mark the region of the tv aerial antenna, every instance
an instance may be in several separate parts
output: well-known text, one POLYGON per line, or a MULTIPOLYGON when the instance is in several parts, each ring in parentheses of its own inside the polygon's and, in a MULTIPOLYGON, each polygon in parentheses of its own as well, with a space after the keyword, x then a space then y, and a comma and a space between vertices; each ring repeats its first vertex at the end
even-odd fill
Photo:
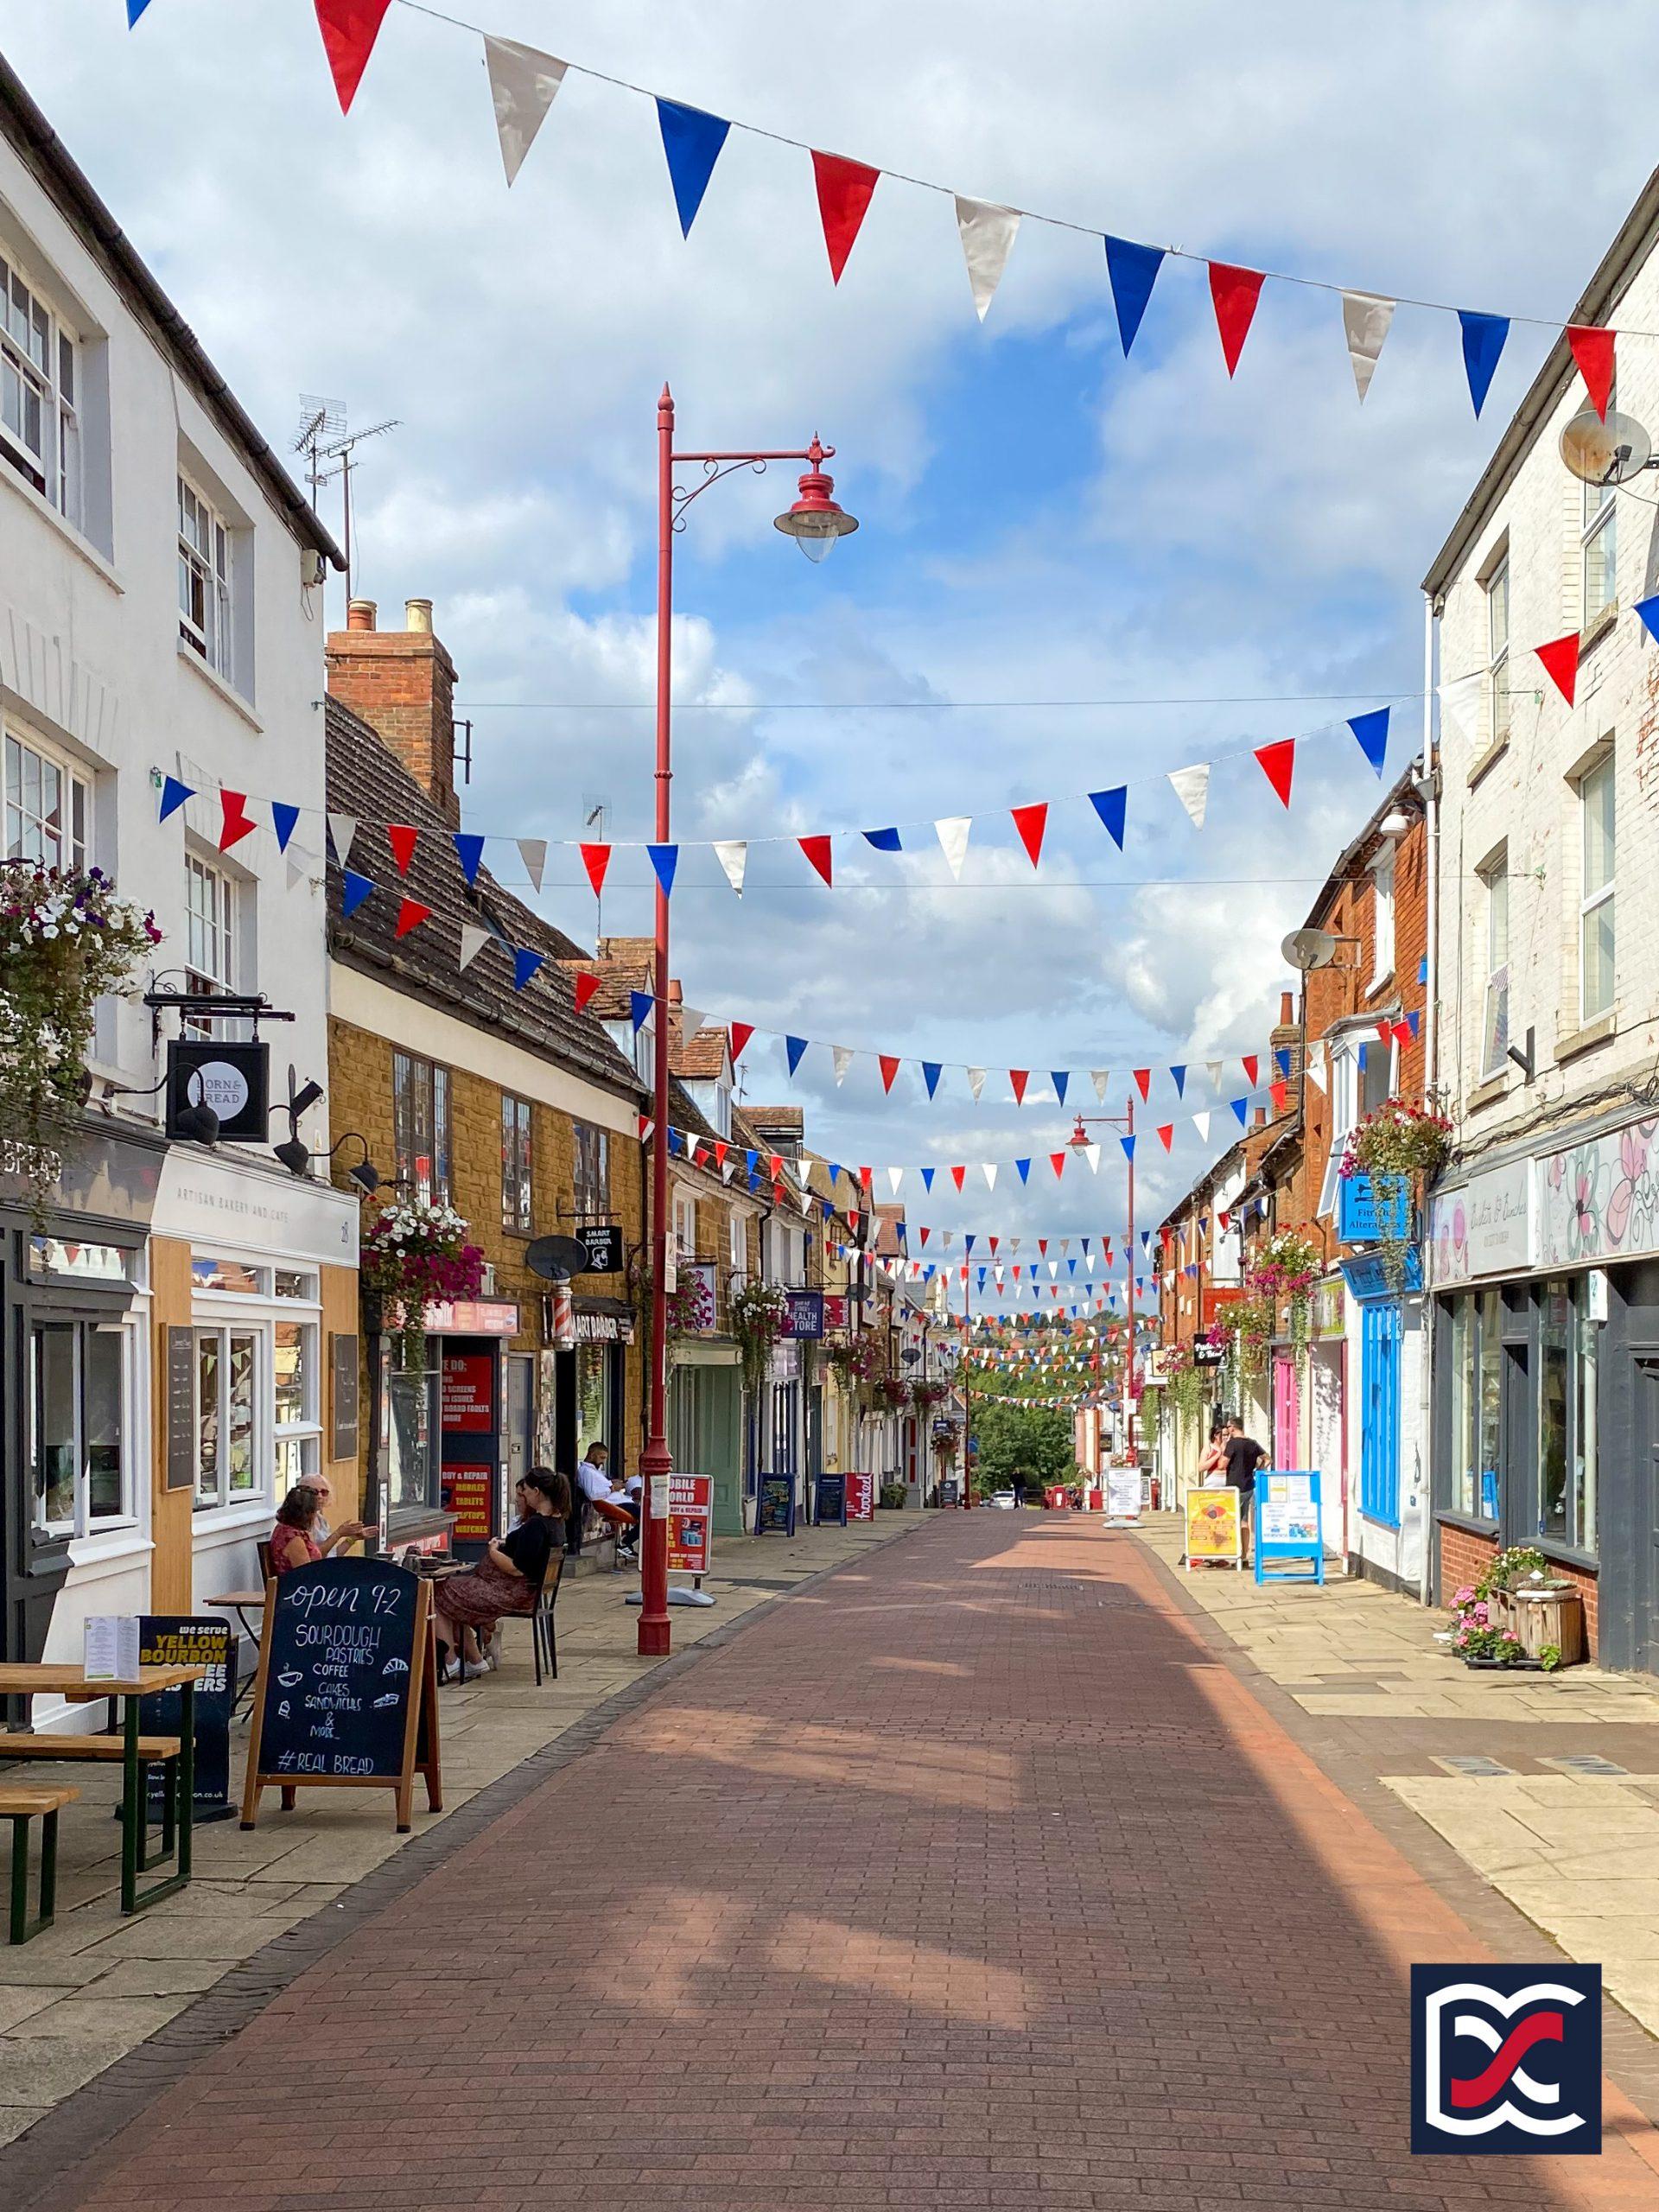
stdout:
POLYGON ((356 446, 401 426, 397 418, 389 418, 354 432, 349 429, 346 404, 314 395, 301 395, 302 422, 292 450, 307 455, 307 474, 314 510, 317 507, 321 486, 339 478, 342 486, 342 545, 346 563, 346 592, 349 600, 354 587, 353 542, 352 475, 356 446))

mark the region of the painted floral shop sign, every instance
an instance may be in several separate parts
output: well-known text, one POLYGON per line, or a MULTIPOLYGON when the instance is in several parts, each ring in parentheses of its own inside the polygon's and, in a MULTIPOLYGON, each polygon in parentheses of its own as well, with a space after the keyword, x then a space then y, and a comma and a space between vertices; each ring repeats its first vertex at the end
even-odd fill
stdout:
POLYGON ((1541 1228, 1539 1264, 1549 1268, 1639 1255, 1659 1250, 1659 1120, 1647 1119, 1540 1159, 1537 1163, 1541 1228))
POLYGON ((1491 1275, 1524 1272, 1535 1263, 1534 1161, 1524 1159, 1473 1176, 1466 1185, 1436 1194, 1430 1203, 1430 1243, 1433 1283, 1437 1288, 1491 1275))

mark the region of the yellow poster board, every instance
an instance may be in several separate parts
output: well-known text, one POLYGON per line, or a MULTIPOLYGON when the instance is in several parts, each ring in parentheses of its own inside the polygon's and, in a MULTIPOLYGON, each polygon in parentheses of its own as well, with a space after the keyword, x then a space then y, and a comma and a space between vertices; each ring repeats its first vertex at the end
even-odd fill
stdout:
POLYGON ((1242 1566, 1240 1493, 1236 1487, 1189 1490, 1185 1498, 1185 1558, 1189 1568, 1193 1563, 1222 1562, 1242 1566))

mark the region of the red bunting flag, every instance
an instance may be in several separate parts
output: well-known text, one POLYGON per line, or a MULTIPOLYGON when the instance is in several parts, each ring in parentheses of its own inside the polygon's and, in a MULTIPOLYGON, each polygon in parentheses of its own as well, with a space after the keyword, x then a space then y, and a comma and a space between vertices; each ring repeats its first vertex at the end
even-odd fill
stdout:
POLYGON ((1377 1022, 1376 1027, 1379 1039, 1386 1044, 1392 1040, 1393 1028, 1391 1021, 1386 1018, 1377 1022))
POLYGON ((574 977, 575 1010, 579 1014, 584 1011, 601 988, 601 978, 584 970, 574 977))
POLYGON ((221 852, 230 850, 239 840, 251 833, 258 826, 245 811, 246 794, 224 790, 220 792, 222 823, 219 848, 221 852))
POLYGON ((1011 809, 1011 817, 1033 868, 1039 864, 1049 807, 1046 802, 1023 805, 1011 809))
POLYGON ((1132 1071, 1134 1079, 1140 1091, 1144 1103, 1149 1098, 1150 1069, 1136 1069, 1132 1071))
POLYGON ((963 1191, 966 1170, 964 1166, 957 1165, 950 1166, 949 1171, 958 1193, 963 1191))
POLYGON ((1057 1179, 1063 1176, 1067 1156, 1065 1150, 1052 1153, 1048 1156, 1057 1179))
POLYGON ((878 1055, 885 1092, 890 1093, 902 1061, 899 1057, 884 1054, 878 1055))
POLYGON ((714 1147, 716 1169, 723 1172, 730 1145, 725 1141, 717 1141, 714 1147))
POLYGON ((783 1163, 781 1156, 774 1153, 769 1156, 768 1166, 769 1175, 775 1180, 781 1176, 783 1163))
POLYGON ((1210 286, 1219 334, 1230 378, 1234 373, 1257 306, 1265 273, 1212 260, 1209 264, 1210 286))
POLYGON ((595 898, 601 896, 613 849, 609 844, 582 842, 578 848, 595 898))
POLYGON ((698 1139, 693 1147, 691 1156, 693 1165, 701 1168, 708 1156, 707 1150, 702 1141, 698 1139))
POLYGON ((1605 423, 1615 376, 1615 331, 1599 327, 1568 325, 1566 335, 1598 417, 1605 423))
POLYGON ((1166 1153, 1170 1151, 1173 1144, 1173 1125, 1160 1125, 1156 1130, 1156 1135, 1166 1153))
POLYGON ((738 1021, 731 1024, 729 1032, 731 1060, 734 1067, 754 1033, 753 1024, 738 1021))
POLYGON ((812 156, 817 197, 833 281, 837 284, 853 246, 880 174, 879 170, 854 161, 814 150, 812 156))
POLYGON ((638 1116, 638 1131, 639 1141, 643 1144, 648 1141, 654 1127, 652 1118, 643 1114, 638 1116))
POLYGON ((823 881, 829 887, 833 884, 831 840, 829 835, 815 835, 797 839, 800 849, 823 881))
POLYGON ((1281 804, 1287 808, 1290 803, 1296 743, 1295 738, 1288 738, 1255 748, 1255 757, 1281 804))
POLYGON ((1023 1070, 1009 1070, 1009 1077, 1012 1091, 1017 1103, 1023 1103, 1030 1071, 1023 1070))
POLYGON ((1041 1255, 1046 1257, 1047 1253, 1049 1239, 1046 1238, 1039 1238, 1039 1249, 1041 1255))
POLYGON ((1225 1210, 1220 1210, 1217 1215, 1218 1225, 1224 1233, 1230 1226, 1230 1216, 1229 1211, 1225 1210))
POLYGON ((1392 1029, 1392 1039, 1395 1043, 1403 1048, 1412 1041, 1413 1034, 1409 1020, 1402 1020, 1394 1024, 1392 1029))
POLYGON ((859 1182, 865 1191, 870 1191, 873 1180, 873 1168, 868 1166, 861 1166, 858 1170, 859 1182))
POLYGON ((1580 632, 1575 630, 1533 650, 1570 708, 1574 703, 1577 673, 1580 646, 1580 632))
POLYGON ((1282 1114, 1287 1110, 1288 1090, 1287 1084, 1283 1080, 1277 1080, 1269 1086, 1273 1108, 1275 1114, 1282 1114))
POLYGON ((324 47, 342 112, 349 112, 391 0, 316 0, 316 12, 324 47))
POLYGON ((920 1230, 920 1238, 921 1243, 925 1248, 931 1233, 930 1226, 923 1225, 920 1230))
POLYGON ((1258 1081, 1259 1069, 1259 1055, 1242 1056, 1241 1063, 1248 1084, 1253 1089, 1258 1081))
POLYGON ((430 907, 406 896, 400 903, 395 930, 396 938, 401 938, 429 918, 432 911, 430 907))
POLYGON ((387 836, 398 872, 402 874, 407 874, 416 848, 418 832, 416 828, 410 825, 393 823, 387 826, 387 836))

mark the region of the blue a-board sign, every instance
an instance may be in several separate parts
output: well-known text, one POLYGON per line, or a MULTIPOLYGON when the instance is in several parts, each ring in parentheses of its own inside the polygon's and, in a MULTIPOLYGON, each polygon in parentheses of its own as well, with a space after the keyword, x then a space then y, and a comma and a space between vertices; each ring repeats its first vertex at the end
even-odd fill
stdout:
POLYGON ((791 1536, 795 1534, 795 1479, 791 1474, 761 1474, 758 1483, 755 1527, 756 1535, 776 1533, 791 1536))
POLYGON ((817 1524, 836 1523, 845 1526, 847 1522, 846 1477, 842 1474, 821 1471, 816 1480, 815 1520, 817 1524))
POLYGON ((1254 1493, 1254 1577, 1255 1582, 1310 1580, 1322 1585, 1325 1578, 1320 1478, 1319 1471, 1266 1470, 1257 1474, 1254 1493))

